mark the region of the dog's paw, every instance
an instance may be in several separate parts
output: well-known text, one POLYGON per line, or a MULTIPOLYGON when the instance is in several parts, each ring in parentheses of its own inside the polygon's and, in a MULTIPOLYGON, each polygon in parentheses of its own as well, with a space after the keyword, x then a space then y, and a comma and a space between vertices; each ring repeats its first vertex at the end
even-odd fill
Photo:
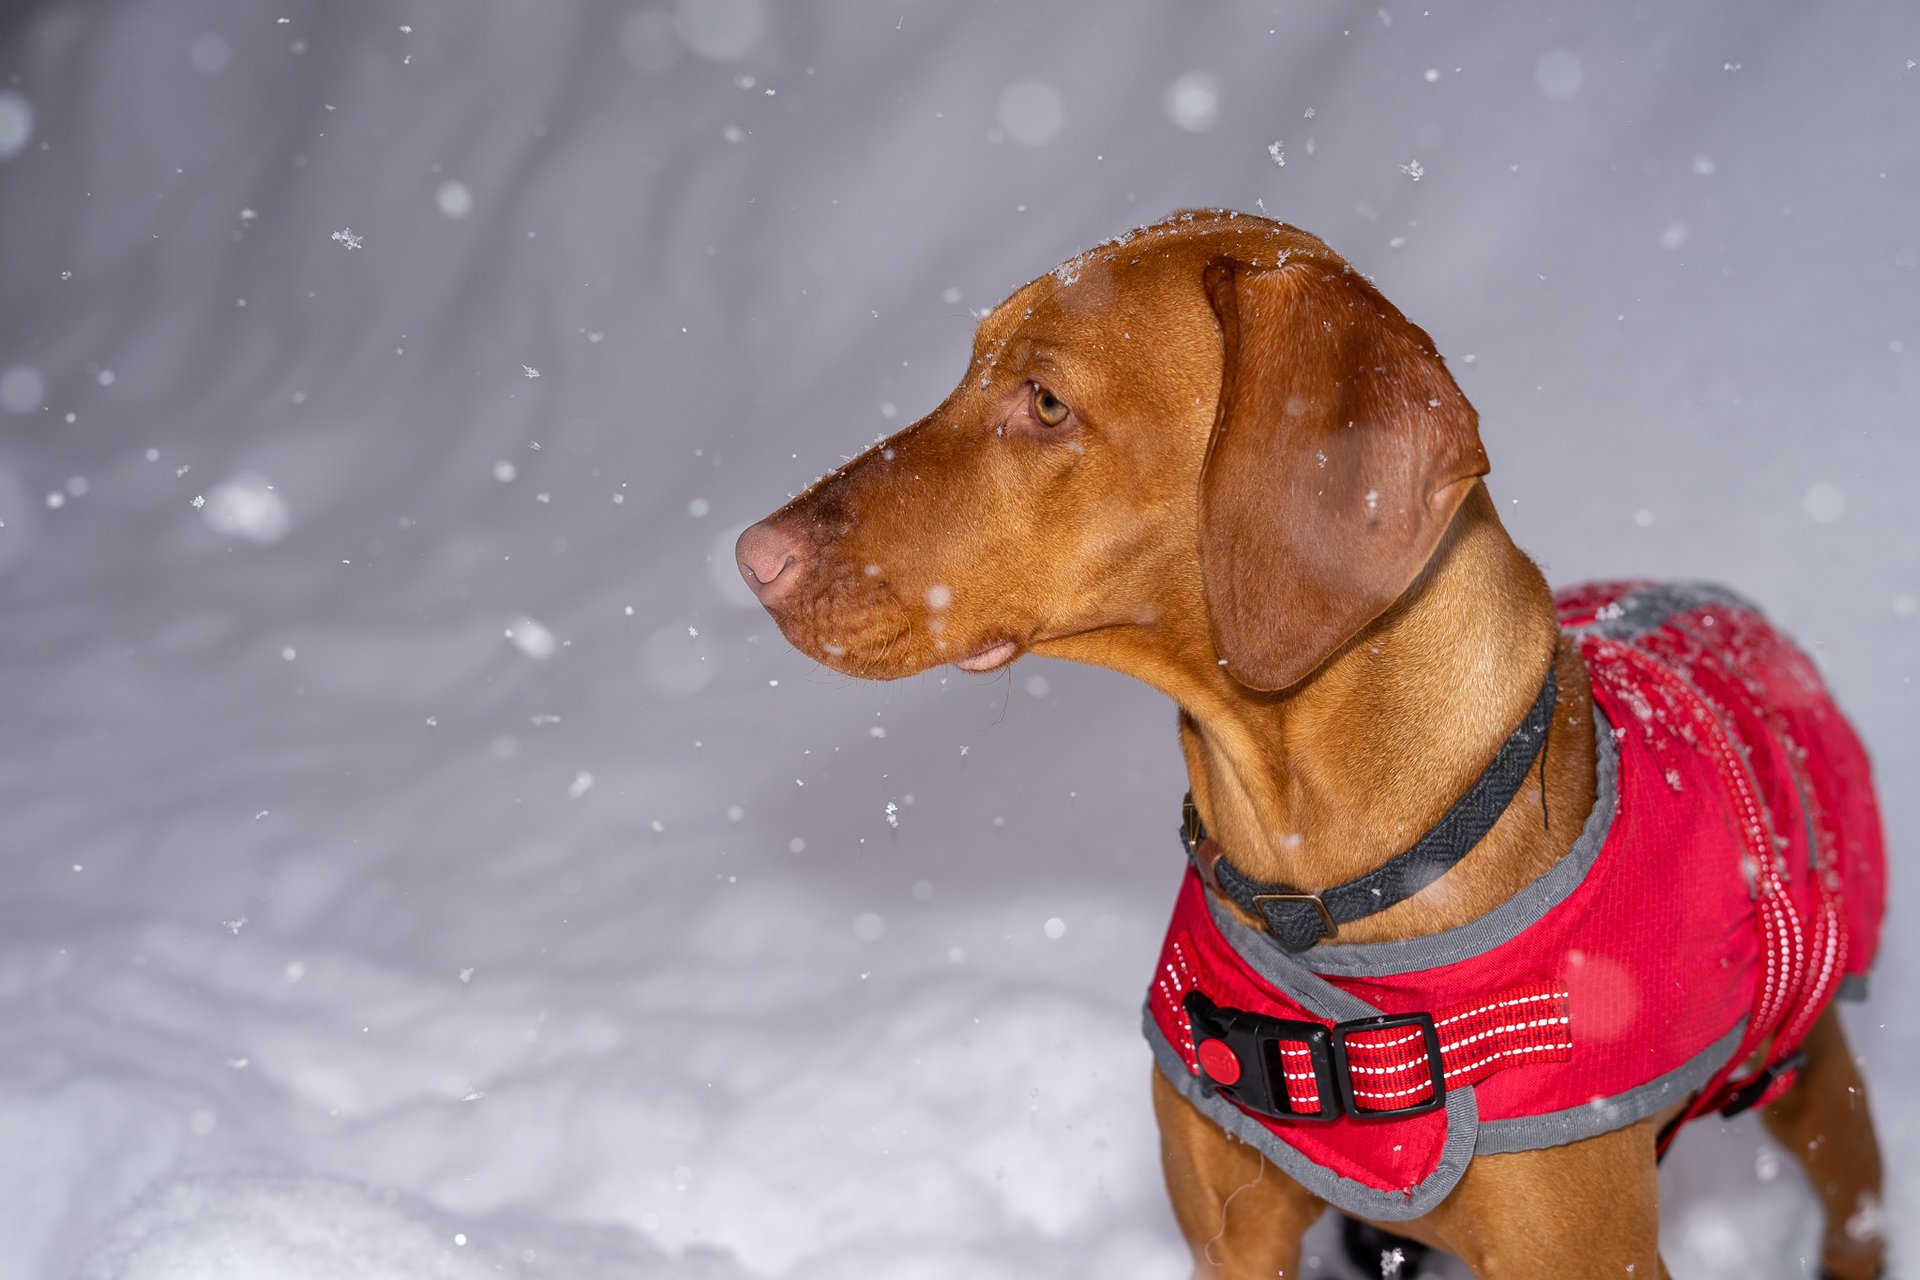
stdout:
POLYGON ((1425 1245, 1393 1234, 1372 1224, 1348 1217, 1342 1220, 1341 1243, 1348 1261, 1368 1280, 1378 1276, 1384 1280, 1415 1280, 1432 1251, 1425 1245))

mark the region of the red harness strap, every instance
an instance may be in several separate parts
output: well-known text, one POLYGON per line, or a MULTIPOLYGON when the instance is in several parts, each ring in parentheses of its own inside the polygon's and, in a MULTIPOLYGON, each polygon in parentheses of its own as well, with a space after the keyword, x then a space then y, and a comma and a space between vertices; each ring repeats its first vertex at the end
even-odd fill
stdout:
MULTIPOLYGON (((1572 1051, 1566 991, 1531 983, 1482 1002, 1457 1004, 1431 1014, 1443 1068, 1443 1089, 1476 1083, 1498 1070, 1523 1060, 1545 1061, 1564 1060, 1572 1051)), ((1354 1028, 1343 1037, 1346 1074, 1342 1095, 1352 1098, 1355 1118, 1401 1110, 1435 1098, 1427 1037, 1421 1027, 1365 1027, 1365 1019, 1341 1026, 1354 1028)), ((1282 1046, 1289 1098, 1311 1110, 1315 1108, 1312 1072, 1300 1070, 1308 1054, 1302 1046, 1282 1046)))
MULTIPOLYGON (((1197 952, 1191 934, 1183 931, 1172 942, 1160 987, 1169 1004, 1187 1012, 1183 1052, 1210 1082, 1250 1109, 1288 1120, 1378 1119, 1419 1114, 1438 1108, 1447 1090, 1476 1083, 1513 1064, 1568 1060, 1573 1049, 1567 990, 1552 983, 1530 981, 1488 997, 1460 1002, 1433 1011, 1374 1016, 1335 1023, 1311 1017, 1281 1018, 1219 1007, 1199 991, 1191 957, 1197 952), (1437 1060, 1441 1087, 1434 1088, 1437 1060)), ((1197 875, 1190 873, 1189 893, 1198 890, 1197 875)))

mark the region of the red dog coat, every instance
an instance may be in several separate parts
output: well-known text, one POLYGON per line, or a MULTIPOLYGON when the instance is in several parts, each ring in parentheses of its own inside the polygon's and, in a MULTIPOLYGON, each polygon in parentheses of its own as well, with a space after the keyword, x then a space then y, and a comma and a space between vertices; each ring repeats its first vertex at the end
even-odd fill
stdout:
POLYGON ((1598 583, 1560 593, 1559 616, 1587 663, 1597 715, 1598 799, 1573 847, 1551 870, 1482 918, 1439 934, 1397 942, 1318 946, 1295 955, 1218 903, 1190 869, 1178 896, 1147 1006, 1145 1028, 1162 1072, 1195 1106, 1337 1208, 1383 1221, 1420 1217, 1448 1195, 1474 1154, 1544 1148, 1624 1127, 1695 1094, 1684 1116, 1766 1100, 1791 1083, 1799 1041, 1848 976, 1866 974, 1876 951, 1886 888, 1883 843, 1865 753, 1806 657, 1738 596, 1707 586, 1598 583), (1767 1068, 1737 1081, 1733 1074, 1763 1045, 1767 1068))

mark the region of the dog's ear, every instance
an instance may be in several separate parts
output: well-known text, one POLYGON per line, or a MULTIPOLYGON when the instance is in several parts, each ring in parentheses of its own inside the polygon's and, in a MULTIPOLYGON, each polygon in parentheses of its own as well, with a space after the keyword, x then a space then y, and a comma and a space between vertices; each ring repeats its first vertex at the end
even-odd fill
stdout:
POLYGON ((1206 265, 1202 282, 1222 329, 1224 349, 1219 404, 1201 475, 1198 520, 1199 558, 1213 639, 1228 672, 1251 689, 1280 691, 1300 681, 1403 594, 1424 567, 1457 509, 1488 464, 1477 434, 1477 416, 1426 336, 1349 266, 1303 256, 1263 269, 1222 256, 1206 265))

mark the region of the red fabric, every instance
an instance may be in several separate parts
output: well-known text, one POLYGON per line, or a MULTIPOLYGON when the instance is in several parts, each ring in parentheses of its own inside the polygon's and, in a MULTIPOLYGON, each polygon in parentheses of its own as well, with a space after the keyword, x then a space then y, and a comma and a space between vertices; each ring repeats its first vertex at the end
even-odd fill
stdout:
MULTIPOLYGON (((1749 1018, 1739 1049, 1689 1114, 1720 1105, 1752 1050, 1771 1040, 1770 1062, 1787 1057, 1847 974, 1866 972, 1876 951, 1885 890, 1884 852, 1865 753, 1806 658, 1752 609, 1720 603, 1687 608, 1640 635, 1608 638, 1621 599, 1645 585, 1605 583, 1575 588, 1559 596, 1561 623, 1574 632, 1618 746, 1618 803, 1604 846, 1582 883, 1522 934, 1474 957, 1416 973, 1327 980, 1386 1013, 1433 1012, 1449 1087, 1474 1083, 1480 1120, 1539 1116, 1615 1097, 1687 1064, 1749 1018), (1509 1000, 1538 1003, 1546 1017, 1519 1017, 1509 1000)), ((1190 871, 1178 896, 1147 1011, 1157 1029, 1194 1070, 1194 1047, 1181 999, 1196 988, 1220 1006, 1322 1023, 1259 976, 1232 948, 1212 921, 1199 877, 1190 871)), ((1278 1139, 1324 1167, 1380 1191, 1407 1193, 1436 1169, 1447 1131, 1444 1112, 1414 1118, 1305 1124, 1252 1116, 1278 1139)), ((1349 1046, 1356 1084, 1363 1105, 1374 1088, 1384 1107, 1428 1096, 1425 1051, 1402 1030, 1356 1036, 1349 1046)), ((1313 1075, 1304 1048, 1281 1046, 1291 1104, 1315 1111, 1313 1075)))

